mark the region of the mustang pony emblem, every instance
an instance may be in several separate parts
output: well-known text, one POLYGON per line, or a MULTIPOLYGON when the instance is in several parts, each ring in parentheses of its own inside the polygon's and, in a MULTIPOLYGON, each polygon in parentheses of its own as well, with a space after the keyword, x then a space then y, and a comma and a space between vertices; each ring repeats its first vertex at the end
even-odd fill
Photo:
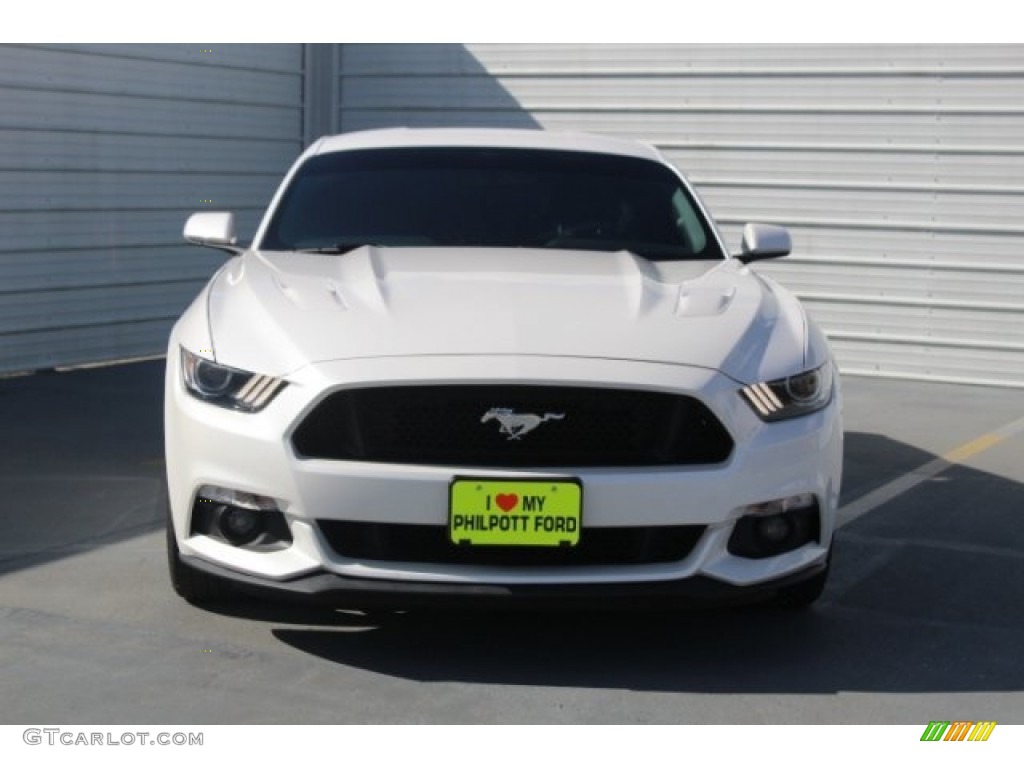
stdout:
POLYGON ((493 419, 497 419, 501 425, 499 433, 508 435, 508 440, 518 440, 527 433, 535 429, 541 424, 549 420, 560 420, 565 417, 565 413, 546 413, 542 416, 530 413, 523 414, 514 412, 511 408, 492 408, 481 417, 481 423, 485 423, 493 419))

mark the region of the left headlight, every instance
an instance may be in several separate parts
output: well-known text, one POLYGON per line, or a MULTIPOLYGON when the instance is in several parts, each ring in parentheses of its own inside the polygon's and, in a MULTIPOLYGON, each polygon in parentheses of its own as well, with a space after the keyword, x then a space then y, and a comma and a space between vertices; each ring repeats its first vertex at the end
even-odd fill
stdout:
POLYGON ((252 373, 217 364, 199 356, 181 347, 181 367, 183 383, 187 391, 196 398, 226 408, 247 412, 255 412, 262 409, 286 386, 286 382, 274 377, 252 373))
POLYGON ((833 387, 833 367, 830 361, 818 367, 789 377, 749 385, 740 390, 743 397, 761 419, 767 422, 784 420, 812 413, 826 407, 831 400, 833 387))

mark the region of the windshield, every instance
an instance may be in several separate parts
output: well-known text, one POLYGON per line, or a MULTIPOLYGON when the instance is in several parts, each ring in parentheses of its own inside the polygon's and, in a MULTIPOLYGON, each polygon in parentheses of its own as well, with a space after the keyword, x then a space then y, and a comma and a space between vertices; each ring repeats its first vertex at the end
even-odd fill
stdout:
POLYGON ((653 260, 724 258, 711 231, 681 180, 663 164, 643 159, 582 152, 518 149, 428 147, 376 149, 333 153, 309 158, 296 173, 273 215, 260 247, 271 250, 325 249, 343 251, 360 245, 528 248, 554 248, 607 251, 627 250, 653 260))

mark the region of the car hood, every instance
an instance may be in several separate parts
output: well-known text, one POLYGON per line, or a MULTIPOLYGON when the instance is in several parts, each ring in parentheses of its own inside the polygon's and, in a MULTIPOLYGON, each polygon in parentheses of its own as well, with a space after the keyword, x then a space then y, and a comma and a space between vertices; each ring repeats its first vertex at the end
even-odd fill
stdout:
POLYGON ((805 357, 806 321, 799 303, 777 285, 757 275, 736 260, 653 263, 629 253, 477 248, 378 248, 366 246, 341 255, 250 251, 226 264, 212 282, 207 297, 210 329, 217 359, 226 365, 281 376, 312 362, 394 356, 439 355, 525 355, 570 356, 677 364, 718 370, 744 383, 790 375, 805 357))

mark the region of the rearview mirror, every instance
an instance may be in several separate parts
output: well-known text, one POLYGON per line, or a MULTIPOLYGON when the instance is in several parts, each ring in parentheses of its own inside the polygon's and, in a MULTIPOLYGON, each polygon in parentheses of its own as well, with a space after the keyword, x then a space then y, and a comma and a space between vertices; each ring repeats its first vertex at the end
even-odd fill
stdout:
POLYGON ((782 227, 768 224, 749 223, 744 226, 741 245, 741 253, 736 257, 745 264, 757 260, 781 257, 790 253, 792 249, 792 242, 788 230, 782 227))

